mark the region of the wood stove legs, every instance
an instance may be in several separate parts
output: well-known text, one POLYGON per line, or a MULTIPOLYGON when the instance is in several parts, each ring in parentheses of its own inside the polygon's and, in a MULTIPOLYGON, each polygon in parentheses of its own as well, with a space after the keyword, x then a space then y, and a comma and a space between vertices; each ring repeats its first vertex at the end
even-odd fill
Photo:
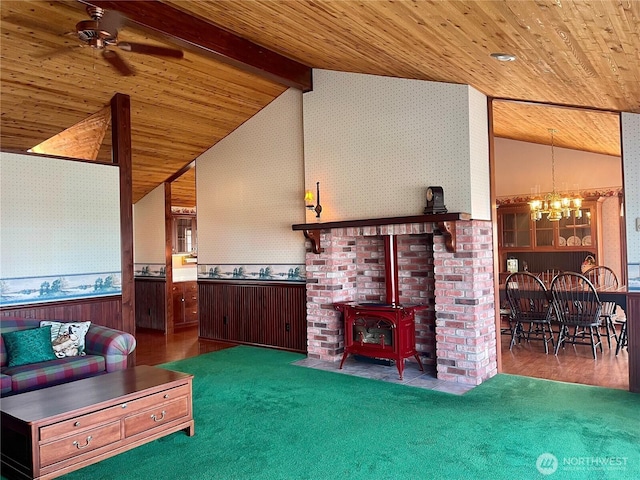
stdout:
POLYGON ((424 372, 424 368, 421 360, 418 353, 417 352, 414 356, 419 366, 420 370, 420 371, 424 372))
MULTIPOLYGON (((388 358, 396 361, 396 365, 398 370, 400 380, 403 380, 403 376, 405 359, 401 357, 397 358, 388 358)), ((342 357, 340 364, 339 369, 342 369, 344 363, 350 352, 347 350, 345 350, 342 357)), ((414 356, 419 366, 420 370, 424 372, 424 368, 421 360, 418 353, 415 353, 414 356)), ((359 354, 367 356, 367 355, 360 351, 359 350, 359 354)))
MULTIPOLYGON (((399 376, 400 380, 403 380, 403 376, 405 360, 406 359, 402 358, 398 361, 396 361, 396 365, 399 373, 399 376)), ((418 354, 416 354, 418 353, 414 354, 414 358, 417 360, 420 370, 424 372, 424 368, 420 358, 418 354)))

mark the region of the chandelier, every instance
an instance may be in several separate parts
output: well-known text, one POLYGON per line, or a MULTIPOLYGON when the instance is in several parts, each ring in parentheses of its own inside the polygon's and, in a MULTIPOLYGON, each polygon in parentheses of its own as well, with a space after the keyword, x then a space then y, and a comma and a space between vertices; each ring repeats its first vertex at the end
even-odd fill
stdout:
POLYGON ((569 218, 573 212, 575 218, 582 218, 582 198, 578 195, 572 197, 560 195, 556 190, 555 183, 555 167, 554 144, 554 134, 558 131, 554 129, 549 129, 551 136, 552 183, 552 192, 546 194, 543 199, 537 198, 532 199, 529 203, 531 211, 531 219, 535 221, 541 220, 544 214, 549 221, 558 221, 564 218, 569 218))

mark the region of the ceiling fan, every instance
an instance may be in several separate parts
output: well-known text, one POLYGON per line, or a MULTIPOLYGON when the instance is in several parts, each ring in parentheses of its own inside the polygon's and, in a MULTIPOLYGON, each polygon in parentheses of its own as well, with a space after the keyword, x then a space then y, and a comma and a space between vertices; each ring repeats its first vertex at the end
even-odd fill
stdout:
POLYGON ((102 51, 102 57, 116 70, 122 75, 126 76, 133 75, 135 71, 117 52, 109 47, 116 47, 123 51, 182 59, 183 55, 182 50, 145 44, 129 42, 120 42, 117 37, 119 28, 123 25, 125 18, 119 13, 115 11, 107 11, 101 8, 93 6, 87 6, 87 12, 91 19, 81 21, 76 24, 76 33, 78 38, 87 45, 102 51))

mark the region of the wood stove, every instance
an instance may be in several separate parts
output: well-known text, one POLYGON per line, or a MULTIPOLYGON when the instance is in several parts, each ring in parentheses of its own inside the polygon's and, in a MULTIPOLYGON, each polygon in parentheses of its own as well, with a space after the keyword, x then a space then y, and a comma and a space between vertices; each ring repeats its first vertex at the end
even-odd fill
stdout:
POLYGON ((397 249, 397 240, 395 236, 385 234, 384 238, 385 260, 385 278, 386 296, 385 303, 370 303, 342 302, 334 304, 335 309, 342 312, 344 321, 345 341, 344 351, 340 365, 340 370, 349 354, 355 354, 369 357, 395 360, 401 381, 403 378, 404 360, 412 356, 415 357, 421 370, 425 370, 415 346, 415 311, 427 309, 427 305, 400 305, 398 284, 397 249))

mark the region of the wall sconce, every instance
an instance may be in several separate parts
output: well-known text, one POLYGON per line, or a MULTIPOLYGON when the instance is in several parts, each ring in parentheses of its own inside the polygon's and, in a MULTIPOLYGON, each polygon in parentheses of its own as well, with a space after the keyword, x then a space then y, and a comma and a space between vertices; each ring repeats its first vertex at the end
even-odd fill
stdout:
POLYGON ((316 212, 316 217, 319 218, 322 210, 322 206, 320 205, 320 201, 319 182, 316 183, 317 188, 316 197, 317 202, 316 205, 313 205, 314 199, 313 192, 308 189, 305 193, 305 204, 307 209, 312 210, 316 212))

